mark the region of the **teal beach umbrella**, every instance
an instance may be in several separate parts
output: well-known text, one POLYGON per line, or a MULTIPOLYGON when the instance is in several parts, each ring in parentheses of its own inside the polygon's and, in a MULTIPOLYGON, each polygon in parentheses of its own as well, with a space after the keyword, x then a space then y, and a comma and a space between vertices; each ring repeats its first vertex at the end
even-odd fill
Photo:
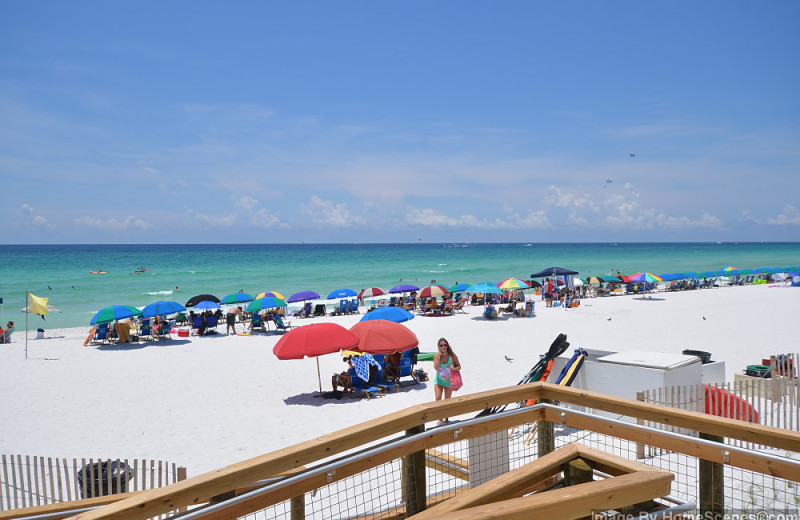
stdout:
POLYGON ((97 312, 90 322, 90 325, 94 325, 108 323, 119 320, 143 315, 141 311, 135 307, 127 305, 113 305, 108 307, 104 308, 97 312))

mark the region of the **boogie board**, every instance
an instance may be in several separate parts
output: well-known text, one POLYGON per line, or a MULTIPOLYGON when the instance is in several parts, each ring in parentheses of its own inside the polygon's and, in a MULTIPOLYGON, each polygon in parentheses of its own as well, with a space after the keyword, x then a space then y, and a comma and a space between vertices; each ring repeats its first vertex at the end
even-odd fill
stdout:
POLYGON ((83 346, 86 346, 93 338, 96 332, 97 328, 98 327, 93 327, 90 332, 85 341, 83 342, 83 346))

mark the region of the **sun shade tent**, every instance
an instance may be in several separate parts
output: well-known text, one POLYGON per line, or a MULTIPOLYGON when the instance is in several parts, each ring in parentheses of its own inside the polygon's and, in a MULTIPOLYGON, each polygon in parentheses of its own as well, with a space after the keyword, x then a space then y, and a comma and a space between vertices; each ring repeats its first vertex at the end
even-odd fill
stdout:
POLYGON ((574 275, 580 274, 578 272, 573 270, 561 267, 556 266, 552 266, 531 275, 531 278, 539 278, 555 276, 574 275))

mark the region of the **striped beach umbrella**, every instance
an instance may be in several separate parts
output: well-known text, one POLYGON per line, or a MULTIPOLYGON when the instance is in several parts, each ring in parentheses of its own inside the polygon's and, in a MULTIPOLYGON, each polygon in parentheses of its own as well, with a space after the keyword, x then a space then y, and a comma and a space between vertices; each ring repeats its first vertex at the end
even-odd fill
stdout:
POLYGON ((432 298, 439 297, 447 297, 451 294, 448 288, 442 285, 436 285, 432 285, 424 288, 419 292, 418 297, 420 299, 432 298))

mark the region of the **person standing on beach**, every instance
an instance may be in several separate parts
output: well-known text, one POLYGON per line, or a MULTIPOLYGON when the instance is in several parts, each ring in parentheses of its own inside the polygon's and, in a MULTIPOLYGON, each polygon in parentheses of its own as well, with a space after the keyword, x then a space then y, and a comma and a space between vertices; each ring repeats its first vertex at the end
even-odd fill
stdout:
MULTIPOLYGON (((436 372, 434 389, 436 401, 451 398, 452 394, 451 381, 451 371, 460 371, 461 366, 457 357, 451 348, 448 341, 444 338, 440 338, 437 343, 438 347, 433 359, 434 363, 434 368, 436 372)), ((448 421, 445 417, 444 422, 448 421)))
POLYGON ((231 329, 233 329, 233 333, 236 334, 235 325, 237 314, 241 322, 242 320, 242 309, 240 306, 229 309, 226 316, 226 321, 227 325, 226 332, 230 333, 231 329))

